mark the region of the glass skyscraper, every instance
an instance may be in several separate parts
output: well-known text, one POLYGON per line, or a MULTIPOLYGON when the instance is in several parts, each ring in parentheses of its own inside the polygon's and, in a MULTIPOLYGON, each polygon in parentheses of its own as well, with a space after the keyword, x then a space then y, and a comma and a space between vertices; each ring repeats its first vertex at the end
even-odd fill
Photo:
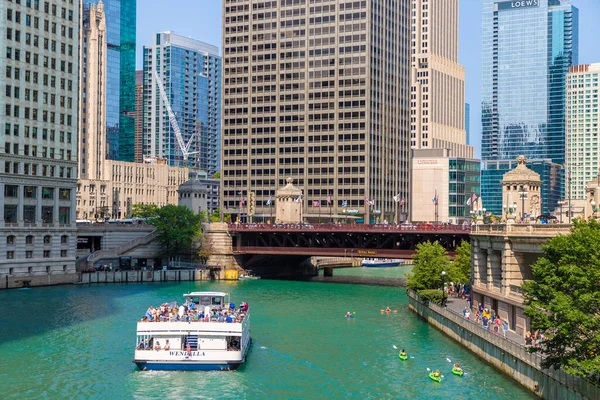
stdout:
MULTIPOLYGON (((135 107, 135 75, 136 27, 136 0, 103 0, 107 31, 106 114, 108 151, 107 158, 122 161, 134 161, 134 151, 135 123, 134 119, 135 107)), ((96 4, 100 0, 83 0, 84 7, 88 7, 90 3, 96 4)))
POLYGON ((502 204, 499 165, 508 165, 520 155, 525 155, 530 161, 529 166, 547 164, 548 175, 539 172, 543 181, 542 192, 542 204, 544 214, 554 209, 559 198, 563 179, 552 164, 565 164, 565 77, 569 66, 578 63, 578 10, 566 0, 533 0, 505 1, 485 0, 483 6, 483 74, 482 97, 482 161, 494 161, 485 164, 482 173, 482 197, 485 208, 500 215, 502 204), (548 185, 559 185, 555 189, 548 185))

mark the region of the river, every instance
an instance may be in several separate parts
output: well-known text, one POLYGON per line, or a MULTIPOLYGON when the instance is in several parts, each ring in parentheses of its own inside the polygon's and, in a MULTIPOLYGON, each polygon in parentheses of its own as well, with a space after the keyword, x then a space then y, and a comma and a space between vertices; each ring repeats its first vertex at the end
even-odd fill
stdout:
MULTIPOLYGON (((270 280, 251 281, 81 285, 0 291, 0 399, 68 398, 91 399, 432 399, 525 399, 534 397, 518 385, 411 313, 405 292, 401 288, 270 280), (228 291, 235 302, 248 301, 252 317, 251 333, 254 341, 246 363, 233 372, 141 372, 132 362, 136 323, 148 306, 174 300, 181 302, 183 293, 194 290, 228 291), (427 368, 440 369, 445 376, 441 384, 428 379, 427 368), (466 373, 462 378, 450 374, 451 365, 447 359, 461 363, 466 373), (401 363, 393 346, 406 349, 412 358, 401 363), (346 311, 356 312, 356 318, 345 319, 346 311), (389 307, 397 313, 381 314, 380 310, 389 307)), ((348 271, 335 270, 342 275, 348 271)))

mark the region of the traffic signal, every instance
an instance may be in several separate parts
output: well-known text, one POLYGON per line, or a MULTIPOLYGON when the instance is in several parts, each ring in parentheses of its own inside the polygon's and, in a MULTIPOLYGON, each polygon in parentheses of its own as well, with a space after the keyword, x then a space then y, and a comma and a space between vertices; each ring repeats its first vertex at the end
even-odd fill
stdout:
POLYGON ((255 194, 254 192, 250 192, 249 194, 248 209, 248 215, 252 216, 255 212, 255 194))

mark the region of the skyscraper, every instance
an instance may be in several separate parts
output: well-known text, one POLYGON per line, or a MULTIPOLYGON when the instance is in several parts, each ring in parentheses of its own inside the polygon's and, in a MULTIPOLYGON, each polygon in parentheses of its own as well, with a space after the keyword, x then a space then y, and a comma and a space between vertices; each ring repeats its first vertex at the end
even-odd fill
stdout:
POLYGON ((465 103, 465 123, 466 139, 466 143, 469 144, 471 143, 470 138, 470 105, 469 103, 465 103))
POLYGON ((113 160, 128 161, 134 161, 134 121, 133 114, 135 110, 135 66, 136 36, 136 0, 83 0, 84 10, 92 4, 103 4, 105 16, 107 48, 106 87, 106 131, 108 158, 113 160))
POLYGON ((223 35, 224 79, 222 157, 222 203, 226 213, 241 214, 238 204, 255 192, 256 208, 255 219, 269 219, 269 207, 265 203, 291 177, 303 193, 305 216, 316 219, 321 205, 326 208, 330 199, 333 217, 356 214, 371 218, 394 220, 398 205, 392 198, 397 195, 406 198, 408 193, 409 151, 410 31, 409 0, 336 1, 324 0, 317 3, 305 0, 262 2, 225 0, 223 4, 223 35))
POLYGON ((599 119, 598 115, 600 102, 598 97, 599 87, 600 63, 586 65, 578 65, 570 68, 566 78, 566 158, 567 180, 565 199, 581 201, 586 199, 586 193, 585 188, 588 183, 597 176, 600 165, 598 158, 600 148, 599 127, 599 119))
POLYGON ((411 148, 416 149, 450 149, 454 157, 474 158, 474 147, 467 145, 465 127, 465 68, 458 64, 458 0, 412 0, 411 75, 411 148))
POLYGON ((34 275, 75 272, 76 230, 75 220, 77 164, 77 133, 78 113, 77 100, 79 85, 79 2, 59 1, 50 2, 26 1, 3 2, 0 20, 0 47, 3 55, 0 59, 0 85, 3 91, 0 123, 5 127, 0 136, 0 274, 9 277, 15 275, 34 275))
POLYGON ((212 176, 219 168, 219 150, 221 99, 221 59, 218 48, 197 40, 177 35, 171 31, 159 32, 154 36, 152 45, 144 47, 144 61, 143 153, 146 158, 166 159, 169 165, 182 166, 186 164, 161 90, 163 90, 178 126, 185 147, 189 142, 187 166, 205 171, 212 176))
POLYGON ((544 175, 544 171, 557 172, 553 165, 564 164, 565 156, 565 101, 565 76, 570 65, 577 63, 578 53, 578 9, 572 6, 568 0, 501 1, 485 0, 483 6, 483 74, 482 97, 482 158, 484 165, 482 172, 482 199, 486 208, 496 214, 500 214, 503 202, 501 188, 498 182, 499 171, 496 167, 513 161, 520 155, 524 155, 529 159, 533 169, 541 175, 543 212, 554 210, 561 194, 562 177, 544 175), (535 164, 546 165, 539 171, 535 169, 535 164))
POLYGON ((136 73, 136 99, 135 120, 135 129, 134 152, 134 161, 138 163, 143 162, 143 71, 139 70, 136 73))

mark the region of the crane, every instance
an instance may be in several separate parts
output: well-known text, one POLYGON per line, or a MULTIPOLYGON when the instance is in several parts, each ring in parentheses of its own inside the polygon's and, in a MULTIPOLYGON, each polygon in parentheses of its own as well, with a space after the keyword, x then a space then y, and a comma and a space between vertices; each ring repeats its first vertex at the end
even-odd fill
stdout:
POLYGON ((194 140, 198 132, 197 130, 192 134, 188 142, 186 144, 183 138, 176 118, 173 112, 164 87, 163 82, 158 73, 157 70, 154 70, 154 77, 157 83, 162 100, 167 110, 169 116, 169 120, 175 134, 176 139, 183 156, 184 163, 187 165, 188 155, 200 153, 198 151, 192 152, 189 151, 190 147, 194 140))

